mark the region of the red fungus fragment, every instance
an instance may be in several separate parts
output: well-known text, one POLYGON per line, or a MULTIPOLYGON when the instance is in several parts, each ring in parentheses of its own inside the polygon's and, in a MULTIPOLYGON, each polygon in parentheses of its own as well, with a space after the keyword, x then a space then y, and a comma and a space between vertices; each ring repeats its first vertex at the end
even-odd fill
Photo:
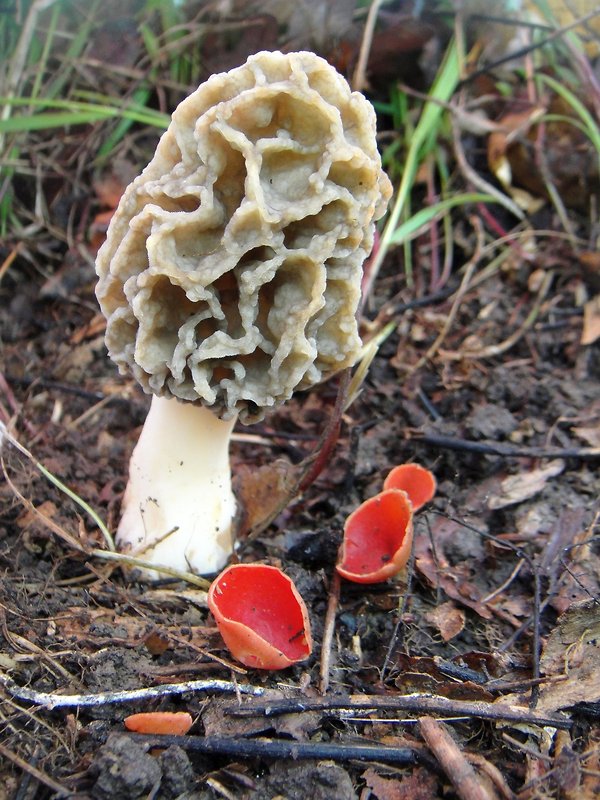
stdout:
POLYGON ((398 573, 407 562, 410 554, 413 535, 413 509, 407 494, 403 491, 396 489, 387 489, 362 503, 357 509, 348 516, 344 528, 344 537, 336 570, 340 575, 350 581, 367 584, 381 582, 398 573))
POLYGON ((237 564, 226 568, 213 582, 208 593, 208 605, 216 621, 225 644, 233 656, 243 664, 249 667, 269 670, 282 669, 307 658, 312 651, 312 640, 307 609, 292 580, 276 567, 259 564, 237 564))
POLYGON ((192 726, 193 722, 191 715, 186 712, 143 712, 128 716, 124 720, 124 725, 128 730, 140 733, 149 734, 160 734, 183 735, 187 733, 192 726))
POLYGON ((416 463, 410 463, 397 466, 391 470, 384 482, 384 490, 391 489, 400 489, 407 493, 415 511, 431 500, 435 493, 437 485, 436 480, 432 472, 416 463))

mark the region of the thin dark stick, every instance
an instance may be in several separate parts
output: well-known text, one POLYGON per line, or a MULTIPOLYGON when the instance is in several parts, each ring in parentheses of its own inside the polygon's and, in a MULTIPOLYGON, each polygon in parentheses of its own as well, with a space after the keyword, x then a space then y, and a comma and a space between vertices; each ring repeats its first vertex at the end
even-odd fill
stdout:
POLYGON ((519 448, 495 442, 479 442, 452 437, 416 432, 408 436, 410 442, 427 444, 438 448, 460 451, 465 451, 487 455, 493 455, 508 458, 541 458, 545 459, 566 458, 574 458, 582 460, 600 460, 600 448, 549 448, 523 447, 519 448))
MULTIPOLYGON (((533 654, 532 677, 535 682, 540 676, 540 665, 541 647, 540 626, 541 604, 541 584, 539 570, 536 563, 536 567, 533 572, 534 578, 534 596, 533 619, 533 654)), ((530 708, 535 709, 539 697, 539 683, 533 683, 531 691, 530 708)))
POLYGON ((543 608, 547 605, 549 597, 542 604, 541 595, 540 564, 522 549, 493 535, 479 529, 449 515, 443 515, 450 520, 456 522, 486 539, 511 550, 520 558, 526 561, 534 576, 534 588, 533 609, 531 617, 524 625, 519 628, 519 634, 532 624, 533 630, 532 678, 533 680, 530 707, 534 708, 537 702, 539 691, 538 684, 534 682, 540 677, 540 656, 541 652, 540 619, 543 608))
POLYGON ((244 758, 305 759, 328 759, 336 761, 376 761, 401 765, 414 765, 428 762, 427 754, 415 749, 384 746, 337 743, 302 743, 286 740, 264 739, 245 739, 240 737, 192 736, 127 734, 137 742, 150 748, 178 746, 185 750, 244 758))
POLYGON ((381 670, 381 681, 383 682, 387 673, 390 661, 395 650, 402 646, 404 638, 404 628, 403 619, 405 614, 409 599, 412 593, 412 587, 415 571, 416 550, 413 543, 407 569, 407 586, 402 598, 402 601, 399 608, 399 615, 390 639, 384 660, 381 670))
POLYGON ((260 716, 270 717, 284 714, 314 711, 326 714, 346 712, 356 716, 357 712, 378 712, 383 710, 395 712, 413 712, 421 715, 430 714, 449 716, 475 717, 485 719, 515 721, 541 726, 551 726, 562 729, 570 729, 573 723, 570 719, 558 714, 537 715, 520 706, 480 701, 462 701, 429 694, 412 694, 397 696, 375 696, 367 698, 363 695, 317 700, 274 700, 267 703, 251 701, 224 707, 224 713, 233 716, 260 716))
POLYGON ((564 36, 564 34, 576 27, 584 24, 600 14, 600 10, 596 9, 578 18, 571 23, 554 30, 547 36, 544 39, 511 52, 486 65, 480 69, 469 74, 468 77, 462 80, 458 88, 462 88, 466 84, 486 74, 507 62, 516 59, 522 58, 530 53, 543 47, 551 42, 564 36))

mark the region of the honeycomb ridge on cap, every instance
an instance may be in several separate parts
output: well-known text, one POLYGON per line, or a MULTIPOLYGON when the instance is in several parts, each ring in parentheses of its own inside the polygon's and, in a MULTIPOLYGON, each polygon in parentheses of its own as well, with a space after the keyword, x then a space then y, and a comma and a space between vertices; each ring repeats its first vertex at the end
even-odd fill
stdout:
POLYGON ((238 413, 244 422, 262 418, 265 409, 286 401, 296 389, 306 388, 356 361, 361 345, 356 322, 363 262, 373 246, 374 222, 385 212, 392 185, 382 170, 375 138, 375 115, 370 103, 323 59, 311 53, 260 52, 232 71, 212 76, 177 107, 150 163, 125 191, 97 257, 97 298, 107 319, 106 344, 121 373, 131 371, 146 392, 204 404, 226 419, 238 413))

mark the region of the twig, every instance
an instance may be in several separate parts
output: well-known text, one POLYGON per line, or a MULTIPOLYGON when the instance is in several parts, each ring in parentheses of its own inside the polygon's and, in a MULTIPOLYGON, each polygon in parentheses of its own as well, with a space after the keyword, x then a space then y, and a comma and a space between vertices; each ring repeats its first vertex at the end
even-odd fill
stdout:
POLYGON ((428 350, 410 370, 409 373, 411 376, 435 356, 449 332, 453 324, 463 299, 469 287, 472 276, 478 263, 483 242, 483 236, 481 223, 475 217, 474 222, 474 226, 477 230, 477 246, 474 254, 466 268, 465 272, 451 308, 441 331, 434 342, 428 350))
POLYGON ((419 720, 420 732, 428 746, 443 767, 444 771, 454 786, 461 800, 493 800, 492 796, 478 778, 476 772, 468 762, 457 744, 441 724, 431 717, 424 717, 419 720))
POLYGON ((564 715, 554 714, 541 716, 529 711, 524 707, 497 702, 493 703, 482 701, 461 701, 430 694, 393 695, 368 697, 362 694, 339 698, 328 698, 320 700, 301 700, 293 699, 253 702, 224 708, 224 713, 233 716, 260 716, 270 717, 284 714, 314 711, 329 715, 336 711, 341 718, 346 714, 354 715, 358 712, 398 711, 459 717, 473 717, 492 720, 527 723, 542 727, 547 726, 562 729, 570 729, 573 722, 564 715))
POLYGON ((497 767, 481 755, 476 753, 468 753, 466 756, 469 762, 478 768, 481 772, 485 773, 491 782, 505 800, 515 800, 516 796, 509 787, 503 775, 497 767))
POLYGON ((8 693, 20 700, 28 702, 47 710, 58 708, 81 707, 98 707, 114 703, 123 703, 198 692, 217 692, 238 693, 255 696, 261 696, 266 691, 261 687, 257 687, 247 684, 241 684, 224 680, 197 680, 174 684, 168 684, 131 690, 86 694, 64 695, 37 691, 20 686, 4 673, 0 671, 0 683, 8 693))
POLYGON ((532 669, 532 677, 534 682, 532 686, 530 700, 530 708, 534 709, 538 703, 540 689, 538 681, 540 677, 541 641, 540 625, 541 611, 541 583, 539 567, 538 563, 536 563, 533 570, 534 586, 533 617, 532 623, 533 627, 532 658, 533 662, 532 669))
POLYGON ((481 442, 433 434, 427 434, 415 431, 408 434, 407 438, 411 441, 449 450, 465 451, 508 458, 554 459, 559 458, 573 458, 588 461, 600 460, 600 448, 554 448, 516 447, 497 442, 481 442))
MULTIPOLYGON (((481 68, 472 72, 462 80, 462 85, 472 82, 483 75, 489 74, 500 66, 507 62, 522 58, 531 52, 538 50, 555 40, 563 37, 565 33, 579 26, 584 24, 600 14, 600 12, 597 8, 576 19, 572 22, 554 30, 548 36, 533 43, 525 46, 517 50, 509 50, 506 54, 492 62, 485 65, 481 68)), ((535 27, 542 28, 548 30, 547 26, 535 23, 535 27)), ((523 20, 519 19, 518 25, 525 25, 523 20)))
POLYGON ((320 666, 320 683, 319 687, 321 694, 326 694, 329 685, 331 650, 335 625, 336 615, 338 607, 340 594, 341 579, 337 571, 334 569, 329 591, 328 603, 324 623, 324 627, 322 639, 320 666))
POLYGON ((168 735, 163 736, 128 734, 135 741, 150 748, 178 746, 186 750, 192 750, 196 752, 215 753, 244 758, 258 758, 263 757, 279 759, 309 759, 341 761, 376 761, 401 765, 413 765, 431 762, 427 755, 416 748, 408 748, 340 743, 311 743, 261 738, 257 739, 245 739, 240 737, 196 736, 186 736, 168 735))
POLYGON ((378 13, 381 6, 385 0, 373 0, 370 7, 364 29, 361 44, 358 61, 352 79, 352 89, 355 91, 364 91, 368 84, 366 77, 366 70, 371 47, 378 13))
POLYGON ((0 744, 0 755, 9 760, 26 773, 50 789, 55 793, 57 798, 68 797, 75 793, 55 781, 44 772, 35 767, 17 755, 4 745, 0 744))
POLYGON ((169 567, 154 564, 141 558, 98 548, 88 548, 67 531, 43 513, 20 492, 8 475, 4 460, 0 453, 0 469, 8 485, 20 502, 44 524, 71 547, 75 550, 88 556, 114 562, 119 566, 143 569, 152 569, 163 575, 190 583, 206 591, 210 588, 210 581, 192 573, 180 571, 169 567))
POLYGON ((380 673, 382 683, 386 676, 391 659, 394 652, 402 643, 404 636, 404 617, 409 600, 412 595, 412 585, 415 573, 414 569, 416 557, 416 550, 413 543, 407 569, 408 577, 406 589, 402 596, 402 600, 398 612, 398 617, 391 636, 380 673))
POLYGON ((498 587, 490 593, 481 599, 481 603, 485 605, 486 604, 505 591, 511 583, 515 580, 525 561, 524 559, 520 559, 506 580, 498 587))
POLYGON ((101 532, 109 550, 114 551, 115 545, 112 536, 103 521, 91 506, 88 504, 61 481, 42 464, 36 460, 32 453, 19 442, 8 430, 5 424, 0 421, 0 453, 4 441, 7 441, 20 452, 27 457, 44 477, 72 500, 90 516, 101 532))
POLYGON ((21 248, 22 244, 20 243, 11 249, 11 251, 0 266, 0 283, 18 254, 21 248))
POLYGON ((494 186, 480 176, 468 161, 462 145, 461 134, 457 119, 453 115, 450 117, 452 126, 453 134, 452 138, 455 157, 457 162, 467 181, 471 183, 480 191, 491 195, 501 205, 512 214, 522 221, 525 217, 525 214, 513 200, 494 186))
POLYGON ((443 353, 445 357, 454 360, 461 360, 467 358, 474 359, 493 358, 506 352, 512 348, 533 325, 536 320, 543 302, 549 289, 555 273, 551 269, 545 275, 541 286, 533 306, 527 317, 524 321, 522 325, 502 342, 475 350, 464 350, 450 353, 450 352, 443 353))

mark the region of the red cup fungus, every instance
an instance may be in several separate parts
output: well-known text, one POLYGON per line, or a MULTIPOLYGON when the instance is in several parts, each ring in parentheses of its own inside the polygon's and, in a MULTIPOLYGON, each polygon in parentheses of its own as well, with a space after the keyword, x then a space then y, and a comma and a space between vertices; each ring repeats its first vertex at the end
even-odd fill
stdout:
POLYGON ((362 503, 357 509, 348 516, 344 528, 344 536, 336 569, 340 575, 350 581, 367 584, 381 582, 398 573, 407 562, 410 555, 413 535, 413 509, 407 494, 403 491, 396 489, 387 489, 362 503))
POLYGON ((208 605, 216 621, 223 640, 233 656, 245 666, 268 670, 282 669, 307 658, 312 651, 312 640, 307 609, 292 580, 276 567, 259 564, 237 564, 226 568, 213 582, 208 593, 208 605))
POLYGON ((139 733, 161 735, 167 734, 174 735, 183 735, 187 733, 192 726, 193 722, 191 715, 186 712, 141 712, 129 716, 124 719, 124 724, 127 729, 139 733))
POLYGON ((432 472, 416 463, 409 463, 397 466, 391 470, 384 482, 384 490, 391 489, 399 489, 406 492, 412 504, 414 512, 419 509, 433 498, 436 490, 436 481, 432 472))

